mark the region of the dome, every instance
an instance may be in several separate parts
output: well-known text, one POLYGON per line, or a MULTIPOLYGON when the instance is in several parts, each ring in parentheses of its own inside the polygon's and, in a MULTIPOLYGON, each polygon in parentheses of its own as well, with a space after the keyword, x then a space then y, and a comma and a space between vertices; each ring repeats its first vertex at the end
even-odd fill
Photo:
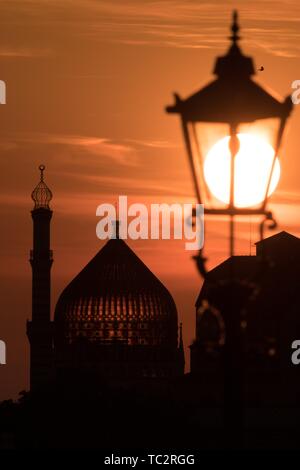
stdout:
POLYGON ((84 338, 95 344, 114 344, 159 346, 177 348, 177 311, 173 298, 165 287, 136 255, 122 239, 111 239, 106 244, 78 275, 71 282, 63 291, 57 303, 55 315, 56 344, 71 344, 78 338, 84 338))

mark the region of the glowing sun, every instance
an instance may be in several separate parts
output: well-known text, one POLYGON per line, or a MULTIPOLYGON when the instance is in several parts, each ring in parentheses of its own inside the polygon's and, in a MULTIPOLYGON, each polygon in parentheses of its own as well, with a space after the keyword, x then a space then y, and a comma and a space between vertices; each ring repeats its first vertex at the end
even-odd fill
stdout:
MULTIPOLYGON (((247 207, 256 205, 262 202, 264 198, 274 154, 274 150, 268 142, 261 137, 249 134, 238 134, 240 145, 239 151, 235 158, 235 187, 234 198, 236 207, 247 207)), ((211 148, 206 157, 204 164, 204 175, 207 185, 214 196, 219 200, 225 203, 229 204, 230 186, 230 162, 229 137, 225 137, 220 140, 211 148)), ((278 183, 280 176, 280 166, 278 158, 276 158, 274 169, 268 195, 272 194, 278 183)))

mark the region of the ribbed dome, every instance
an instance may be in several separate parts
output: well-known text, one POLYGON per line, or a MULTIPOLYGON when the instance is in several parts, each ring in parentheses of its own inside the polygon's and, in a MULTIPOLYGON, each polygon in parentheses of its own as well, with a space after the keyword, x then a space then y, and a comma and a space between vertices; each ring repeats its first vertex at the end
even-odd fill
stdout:
POLYGON ((44 208, 45 209, 49 209, 49 204, 52 198, 52 193, 44 181, 44 174, 45 168, 44 164, 39 166, 40 174, 40 181, 36 187, 34 189, 31 195, 31 197, 34 202, 34 209, 44 208))
POLYGON ((169 292, 140 259, 134 253, 122 239, 113 239, 108 242, 64 290, 59 299, 56 307, 55 318, 56 342, 71 343, 78 337, 84 337, 94 342, 105 343, 121 342, 130 345, 160 345, 177 347, 177 313, 175 304, 169 292))

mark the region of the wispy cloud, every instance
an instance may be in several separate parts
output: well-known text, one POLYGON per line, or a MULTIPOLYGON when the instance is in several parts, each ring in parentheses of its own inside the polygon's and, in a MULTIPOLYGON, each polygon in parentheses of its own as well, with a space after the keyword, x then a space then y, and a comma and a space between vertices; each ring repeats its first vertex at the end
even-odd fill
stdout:
POLYGON ((48 56, 52 54, 52 53, 51 49, 47 48, 44 49, 34 48, 5 47, 0 47, 0 57, 7 58, 35 58, 48 56))
POLYGON ((80 135, 58 134, 43 133, 23 134, 18 133, 18 135, 11 135, 8 139, 7 137, 0 142, 0 148, 4 151, 14 150, 22 145, 27 144, 33 145, 35 144, 64 146, 84 151, 93 156, 106 157, 121 165, 134 166, 138 164, 138 149, 143 147, 155 149, 171 149, 178 148, 178 145, 166 140, 152 139, 124 139, 118 141, 103 137, 88 136, 80 135))
POLYGON ((182 48, 210 48, 223 47, 227 40, 228 20, 232 10, 238 6, 242 21, 245 37, 249 32, 249 39, 254 47, 263 49, 273 55, 285 57, 297 57, 300 53, 300 44, 295 39, 298 33, 300 20, 300 6, 296 0, 277 1, 261 0, 253 1, 250 6, 246 2, 238 5, 234 2, 222 2, 218 1, 204 2, 169 0, 162 0, 154 2, 120 1, 113 2, 89 0, 85 4, 87 10, 98 12, 102 15, 101 23, 94 22, 88 32, 94 38, 136 46, 160 46, 182 48), (279 46, 278 38, 282 39, 279 46))
POLYGON ((15 136, 11 136, 9 140, 2 141, 1 146, 3 150, 10 150, 27 144, 34 145, 54 145, 66 147, 76 150, 80 150, 91 156, 98 157, 104 157, 114 161, 121 165, 130 166, 137 165, 138 161, 137 157, 136 150, 133 146, 124 141, 124 143, 115 141, 107 138, 101 138, 92 136, 74 135, 39 133, 32 134, 19 134, 15 136))
POLYGON ((134 148, 129 145, 116 142, 109 139, 88 136, 60 135, 45 135, 41 137, 43 143, 63 145, 80 148, 92 155, 106 157, 111 159, 122 165, 129 166, 137 164, 136 153, 134 148))
MULTIPOLYGON (((12 12, 16 12, 13 17, 14 24, 24 24, 24 18, 27 24, 40 28, 41 24, 46 30, 56 25, 58 36, 63 37, 65 33, 77 39, 83 37, 95 41, 125 44, 129 46, 139 46, 200 49, 223 48, 228 41, 228 25, 232 10, 238 7, 240 12, 243 35, 256 48, 261 48, 270 54, 285 57, 298 57, 300 53, 300 42, 296 40, 299 29, 300 17, 300 3, 296 0, 254 0, 250 3, 244 2, 214 0, 210 1, 178 0, 113 0, 67 0, 63 3, 59 0, 12 0, 1 2, 2 21, 7 21, 12 12)), ((27 58, 28 51, 24 48, 23 52, 27 58)), ((63 48, 55 53, 61 53, 63 48)))
POLYGON ((171 142, 163 140, 145 140, 127 139, 126 142, 128 142, 132 144, 144 147, 147 147, 159 149, 167 149, 178 148, 178 145, 175 144, 171 142))

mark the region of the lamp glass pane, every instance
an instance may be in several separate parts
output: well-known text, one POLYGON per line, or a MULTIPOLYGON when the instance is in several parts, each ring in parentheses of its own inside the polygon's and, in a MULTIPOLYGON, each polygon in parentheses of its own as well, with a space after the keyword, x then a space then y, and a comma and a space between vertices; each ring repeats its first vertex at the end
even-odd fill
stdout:
POLYGON ((248 175, 248 183, 254 185, 255 197, 256 204, 252 206, 262 206, 264 202, 269 183, 268 198, 275 191, 280 177, 280 154, 274 159, 277 142, 280 123, 280 118, 271 118, 269 119, 259 120, 249 124, 240 124, 238 130, 239 135, 243 135, 248 144, 248 151, 244 153, 247 160, 249 161, 244 163, 244 167, 248 175))
POLYGON ((271 119, 258 120, 251 123, 247 123, 239 124, 238 128, 238 132, 253 135, 261 138, 267 142, 275 149, 277 136, 279 128, 280 123, 280 119, 276 118, 269 118, 271 119))
POLYGON ((207 156, 213 147, 221 140, 228 136, 229 132, 229 124, 205 122, 206 123, 193 123, 189 125, 189 131, 194 158, 194 164, 197 168, 197 173, 202 197, 202 201, 207 209, 212 208, 227 208, 227 203, 217 198, 209 185, 205 176, 205 169, 207 156))
MULTIPOLYGON (((272 176, 270 180, 269 195, 276 189, 280 175, 280 164, 277 158, 273 167, 274 151, 276 145, 280 121, 277 117, 239 125, 237 131, 240 143, 240 148, 235 160, 234 197, 234 205, 238 208, 252 208, 261 207, 264 201, 269 180, 272 170, 272 176)), ((189 131, 193 152, 194 164, 201 191, 202 200, 206 208, 224 208, 229 204, 230 185, 231 176, 230 171, 231 154, 229 149, 230 129, 229 124, 216 123, 198 123, 189 125, 189 131)))

